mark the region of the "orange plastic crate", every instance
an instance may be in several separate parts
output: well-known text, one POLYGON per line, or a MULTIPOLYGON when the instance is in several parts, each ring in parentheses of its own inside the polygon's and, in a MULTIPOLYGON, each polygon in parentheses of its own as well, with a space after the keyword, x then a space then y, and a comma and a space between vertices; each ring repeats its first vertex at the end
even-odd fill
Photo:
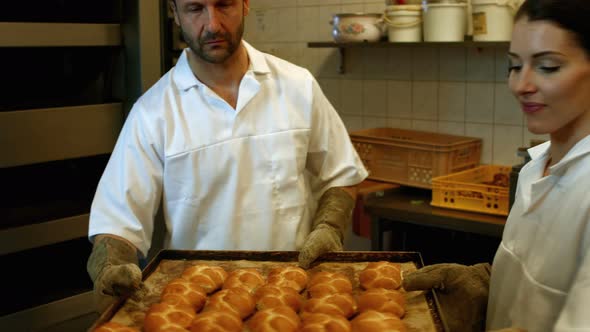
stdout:
POLYGON ((434 178, 432 181, 432 200, 431 205, 439 207, 498 215, 507 216, 509 211, 509 183, 511 168, 510 166, 493 165, 483 165, 476 168, 444 176, 434 178))
POLYGON ((480 162, 482 143, 481 139, 477 138, 395 128, 373 128, 350 133, 351 140, 369 173, 368 179, 390 182, 414 187, 431 188, 432 178, 478 166, 480 162))

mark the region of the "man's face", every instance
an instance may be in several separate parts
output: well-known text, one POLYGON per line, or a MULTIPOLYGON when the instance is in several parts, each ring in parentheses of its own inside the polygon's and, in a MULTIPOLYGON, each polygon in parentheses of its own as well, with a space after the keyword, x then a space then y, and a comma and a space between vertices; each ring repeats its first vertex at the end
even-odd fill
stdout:
POLYGON ((175 20, 182 32, 184 39, 195 54, 205 61, 212 63, 223 63, 238 49, 244 32, 244 18, 248 11, 249 0, 177 0, 172 3, 174 8, 175 20))

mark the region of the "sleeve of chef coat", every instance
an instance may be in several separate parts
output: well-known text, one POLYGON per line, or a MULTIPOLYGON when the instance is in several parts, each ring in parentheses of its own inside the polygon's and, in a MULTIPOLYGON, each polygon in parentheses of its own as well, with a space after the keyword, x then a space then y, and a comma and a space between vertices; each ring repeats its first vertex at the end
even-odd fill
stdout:
POLYGON ((573 284, 569 291, 562 311, 555 326, 554 331, 586 331, 590 330, 590 242, 590 211, 588 211, 586 217, 588 222, 585 224, 586 229, 582 231, 583 241, 583 246, 578 257, 571 257, 579 261, 579 268, 574 278, 573 284))
POLYGON ((329 188, 356 185, 365 179, 368 174, 351 142, 347 131, 342 121, 336 111, 325 96, 316 80, 312 76, 311 81, 312 99, 311 134, 306 165, 307 170, 313 175, 312 181, 312 188, 315 195, 320 195, 329 188))
POLYGON ((154 224, 154 217, 161 201, 163 164, 161 141, 157 138, 157 121, 149 117, 146 109, 138 102, 134 106, 126 120, 104 172, 99 182, 91 208, 89 226, 89 238, 92 242, 94 236, 98 234, 111 234, 123 237, 135 245, 145 257, 150 247, 154 224))

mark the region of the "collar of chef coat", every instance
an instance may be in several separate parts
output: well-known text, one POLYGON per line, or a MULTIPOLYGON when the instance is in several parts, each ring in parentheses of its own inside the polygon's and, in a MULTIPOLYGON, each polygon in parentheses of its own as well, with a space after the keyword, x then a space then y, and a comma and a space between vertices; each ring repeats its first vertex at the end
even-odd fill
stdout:
MULTIPOLYGON (((188 90, 193 87, 201 88, 205 86, 203 83, 199 81, 192 71, 188 61, 188 54, 189 50, 188 48, 184 50, 179 58, 175 67, 175 74, 173 80, 178 88, 184 91, 188 90)), ((249 44, 242 39, 242 43, 245 47, 249 58, 249 68, 246 74, 249 76, 253 74, 269 74, 270 70, 263 53, 255 49, 249 44)))
POLYGON ((526 166, 531 169, 521 173, 524 177, 518 181, 522 186, 523 214, 530 212, 543 197, 557 184, 568 168, 571 163, 590 152, 590 135, 575 144, 569 152, 556 164, 548 168, 548 176, 543 177, 545 166, 549 157, 550 141, 538 145, 527 150, 532 160, 526 166))

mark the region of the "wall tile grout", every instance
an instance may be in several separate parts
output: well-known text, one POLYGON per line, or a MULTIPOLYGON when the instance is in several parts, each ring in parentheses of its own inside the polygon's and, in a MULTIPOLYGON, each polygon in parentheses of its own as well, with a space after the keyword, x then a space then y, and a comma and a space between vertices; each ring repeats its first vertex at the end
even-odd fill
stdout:
POLYGON ((512 102, 506 99, 513 97, 501 90, 506 82, 501 75, 503 50, 504 46, 483 49, 478 53, 468 46, 456 47, 401 45, 386 50, 369 48, 347 49, 346 74, 337 74, 338 55, 332 52, 307 48, 307 42, 320 40, 306 40, 305 36, 299 33, 294 40, 283 40, 277 31, 300 31, 304 27, 310 36, 315 35, 322 39, 329 38, 329 23, 324 26, 323 21, 329 19, 330 10, 344 10, 356 8, 378 8, 382 1, 288 1, 252 0, 251 8, 257 10, 257 16, 252 18, 246 28, 254 46, 287 56, 299 64, 308 67, 319 80, 330 80, 330 98, 340 98, 332 101, 349 128, 362 128, 365 124, 370 125, 385 119, 389 123, 404 126, 434 126, 435 131, 458 129, 464 132, 485 136, 488 161, 511 165, 518 160, 510 156, 527 139, 535 136, 526 133, 526 125, 520 114, 511 114, 518 111, 512 102), (377 111, 366 109, 378 105, 374 99, 369 102, 366 98, 377 98, 369 91, 364 91, 367 84, 378 81, 386 86, 386 94, 392 93, 391 88, 403 88, 402 93, 409 93, 409 98, 398 103, 388 95, 383 96, 382 106, 386 109, 377 111), (279 14, 281 10, 317 12, 317 19, 289 18, 299 26, 286 28, 281 20, 268 16, 269 13, 279 14), (429 100, 419 105, 421 94, 416 89, 427 86, 433 93, 434 102, 429 100), (360 109, 347 109, 344 100, 353 100, 360 109), (352 87, 360 91, 344 91, 344 81, 353 83, 352 87), (257 20, 264 20, 265 31, 259 31, 257 20), (504 137, 497 132, 506 129, 510 137, 504 137), (463 108, 452 114, 453 104, 463 108), (370 65, 387 66, 381 70, 370 65), (503 144, 510 153, 502 152, 503 144), (478 119, 478 111, 485 117, 478 119))

